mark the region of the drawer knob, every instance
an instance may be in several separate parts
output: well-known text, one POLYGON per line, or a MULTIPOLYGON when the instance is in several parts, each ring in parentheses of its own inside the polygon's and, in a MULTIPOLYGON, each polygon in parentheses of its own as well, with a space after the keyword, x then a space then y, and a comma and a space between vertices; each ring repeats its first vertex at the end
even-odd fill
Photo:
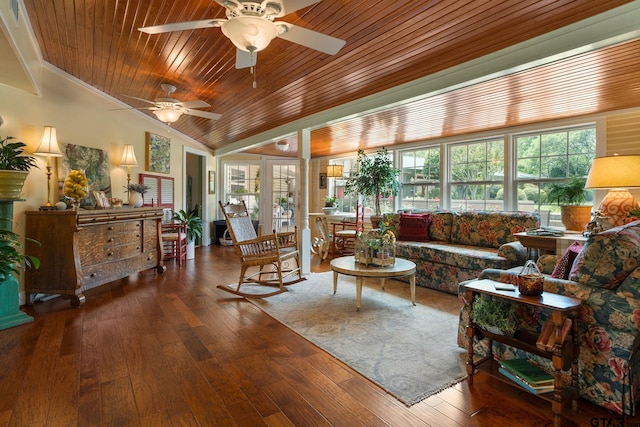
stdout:
POLYGON ((140 248, 140 246, 138 246, 137 245, 136 250, 139 250, 140 248))
POLYGON ((115 240, 112 238, 110 238, 106 241, 108 242, 112 242, 115 240))
POLYGON ((111 231, 111 230, 115 229, 111 226, 110 225, 107 229, 111 231))
POLYGON ((94 272, 95 273, 91 273, 90 276, 91 277, 96 277, 97 274, 94 272))
POLYGON ((108 255, 109 256, 113 256, 114 253, 112 252, 108 252, 107 256, 108 255))

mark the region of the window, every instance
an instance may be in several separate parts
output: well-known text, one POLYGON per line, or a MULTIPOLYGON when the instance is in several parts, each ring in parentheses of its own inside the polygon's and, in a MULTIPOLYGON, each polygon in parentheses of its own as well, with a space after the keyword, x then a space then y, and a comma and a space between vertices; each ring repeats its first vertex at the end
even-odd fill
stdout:
MULTIPOLYGON (((595 126, 582 127, 519 135, 514 137, 516 164, 516 177, 518 196, 518 201, 517 205, 519 210, 537 210, 550 212, 552 219, 559 216, 559 207, 555 203, 546 199, 546 190, 550 183, 562 181, 572 177, 586 177, 595 156, 596 144, 596 131, 595 126)), ((592 194, 588 194, 588 200, 592 201, 592 194)))
POLYGON ((249 212, 254 220, 258 220, 259 208, 260 184, 260 165, 251 163, 229 163, 225 165, 225 200, 228 202, 236 203, 242 200, 246 203, 249 212))
POLYGON ((474 210, 504 210, 504 172, 505 168, 504 145, 504 140, 501 138, 488 140, 471 142, 449 146, 450 170, 450 204, 452 209, 461 211, 474 210))
POLYGON ((441 201, 440 194, 440 146, 435 147, 416 149, 418 150, 405 151, 401 153, 400 175, 401 189, 401 202, 399 207, 402 209, 428 209, 430 210, 440 208, 441 201))

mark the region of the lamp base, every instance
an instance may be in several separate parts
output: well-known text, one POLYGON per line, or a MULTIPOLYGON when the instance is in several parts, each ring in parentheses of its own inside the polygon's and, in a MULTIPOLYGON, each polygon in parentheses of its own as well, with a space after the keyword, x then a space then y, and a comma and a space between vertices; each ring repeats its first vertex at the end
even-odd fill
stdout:
POLYGON ((620 189, 610 189, 602 201, 599 208, 603 216, 609 217, 609 222, 614 226, 623 225, 628 213, 637 207, 638 203, 628 190, 620 189))

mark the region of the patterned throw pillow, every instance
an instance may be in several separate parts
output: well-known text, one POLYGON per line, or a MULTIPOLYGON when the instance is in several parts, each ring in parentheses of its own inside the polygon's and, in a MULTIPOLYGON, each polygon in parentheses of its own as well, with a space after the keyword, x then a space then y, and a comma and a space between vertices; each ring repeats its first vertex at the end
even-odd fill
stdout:
POLYGON ((557 262, 553 271, 551 277, 563 279, 567 280, 572 267, 575 260, 581 250, 583 246, 581 242, 574 242, 566 249, 561 258, 557 262))
POLYGON ((429 241, 429 234, 428 230, 431 219, 431 214, 401 214, 400 216, 399 233, 397 237, 398 240, 411 241, 429 241))

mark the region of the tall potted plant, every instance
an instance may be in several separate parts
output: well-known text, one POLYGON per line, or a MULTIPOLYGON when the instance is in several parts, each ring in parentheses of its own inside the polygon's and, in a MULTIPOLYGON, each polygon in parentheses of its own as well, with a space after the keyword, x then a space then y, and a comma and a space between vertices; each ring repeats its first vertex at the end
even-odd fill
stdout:
POLYGON ((187 248, 187 259, 193 259, 195 256, 195 243, 197 239, 202 237, 203 229, 203 220, 199 217, 192 213, 188 213, 182 209, 174 214, 173 220, 179 223, 186 225, 186 230, 188 243, 187 248))
POLYGON ((380 201, 382 197, 396 196, 399 193, 400 185, 398 178, 400 171, 393 166, 392 158, 384 147, 378 150, 373 158, 367 156, 363 150, 358 150, 358 170, 347 180, 346 187, 346 191, 350 193, 362 194, 364 196, 373 196, 375 199, 375 215, 378 219, 381 214, 380 201))
POLYGON ((584 205, 587 195, 585 188, 585 179, 574 177, 566 181, 554 183, 550 184, 547 194, 547 200, 558 204, 561 209, 561 219, 563 224, 567 230, 584 231, 591 218, 592 205, 584 205))

